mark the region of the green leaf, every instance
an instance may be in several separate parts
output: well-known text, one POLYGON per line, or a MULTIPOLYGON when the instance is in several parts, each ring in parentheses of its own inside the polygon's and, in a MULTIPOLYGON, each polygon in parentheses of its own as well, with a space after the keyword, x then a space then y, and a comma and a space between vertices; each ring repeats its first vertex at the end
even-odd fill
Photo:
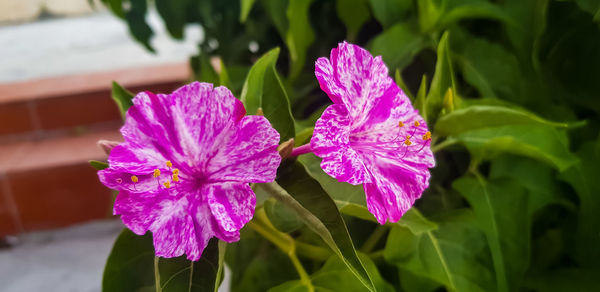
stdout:
POLYGON ((448 291, 494 291, 495 286, 493 273, 488 269, 489 257, 484 235, 475 227, 475 219, 470 210, 458 210, 454 213, 444 215, 438 220, 440 228, 418 234, 412 233, 408 228, 396 227, 390 231, 384 251, 384 256, 387 261, 416 275, 431 279, 446 286, 448 291))
POLYGON ((476 88, 483 97, 500 97, 508 100, 519 101, 520 98, 527 98, 520 95, 520 85, 519 80, 521 75, 517 58, 508 52, 501 46, 482 39, 474 38, 465 38, 460 41, 462 47, 456 56, 457 62, 462 69, 465 80, 476 88))
POLYGON ((575 257, 578 263, 584 267, 600 268, 600 251, 597 246, 600 242, 600 206, 600 184, 597 182, 600 177, 600 150, 598 152, 599 142, 588 142, 581 147, 577 153, 579 158, 579 162, 559 176, 563 180, 571 184, 578 196, 580 202, 576 229, 575 246, 575 257))
POLYGON ((370 19, 369 5, 368 0, 336 0, 336 11, 338 16, 342 21, 345 25, 347 29, 347 39, 349 42, 353 42, 358 34, 361 28, 366 21, 370 19))
POLYGON ((110 9, 113 14, 122 19, 124 19, 123 7, 122 0, 102 0, 102 4, 103 3, 110 9))
MULTIPOLYGON (((311 281, 315 291, 343 291, 352 292, 369 291, 351 272, 340 258, 334 255, 330 257, 320 269, 311 276, 311 281)), ((359 253, 360 259, 372 277, 377 291, 395 291, 393 287, 382 278, 372 260, 366 255, 359 253)), ((287 282, 269 290, 269 292, 288 291, 309 291, 307 286, 298 280, 287 282)))
POLYGON ((189 0, 155 0, 155 3, 157 11, 165 23, 167 30, 172 37, 176 39, 183 39, 184 34, 184 28, 187 14, 189 9, 194 6, 191 6, 192 2, 189 0))
POLYGON ((576 163, 577 159, 568 149, 568 140, 564 131, 549 126, 539 125, 510 125, 498 127, 487 128, 466 132, 451 138, 454 142, 463 143, 472 154, 474 160, 484 160, 492 158, 501 153, 510 153, 530 157, 549 164, 559 170, 564 170, 576 163))
POLYGON ((286 13, 289 25, 285 39, 286 44, 290 53, 291 64, 289 78, 293 80, 299 75, 303 68, 305 63, 307 49, 315 41, 315 36, 309 21, 309 10, 311 3, 315 0, 289 0, 289 4, 286 13))
POLYGON ((445 1, 446 10, 441 15, 436 26, 436 29, 444 29, 464 19, 475 19, 479 18, 484 19, 493 19, 503 21, 507 23, 511 23, 511 17, 502 9, 496 5, 487 1, 473 0, 463 1, 447 0, 445 1))
POLYGON ((144 46, 147 50, 153 53, 155 52, 154 48, 150 44, 150 40, 153 35, 153 31, 146 21, 145 18, 147 10, 147 5, 146 0, 130 0, 130 9, 125 12, 125 19, 128 25, 130 32, 134 39, 144 46))
POLYGON ((427 121, 429 120, 427 114, 426 102, 427 92, 427 75, 423 75, 421 81, 417 94, 414 104, 415 109, 417 109, 424 119, 427 121))
POLYGON ((244 104, 248 113, 253 114, 257 112, 258 108, 262 108, 265 117, 270 121, 273 126, 280 134, 280 141, 286 141, 295 136, 294 122, 291 114, 288 96, 284 87, 276 71, 275 66, 279 53, 279 48, 275 48, 263 55, 252 67, 249 72, 243 87, 241 95, 241 100, 244 104))
POLYGON ((509 125, 545 125, 557 127, 566 127, 568 124, 554 122, 546 120, 534 114, 524 110, 510 108, 501 106, 485 105, 475 105, 453 111, 441 117, 437 122, 435 126, 435 131, 437 135, 450 136, 474 130, 485 128, 509 125))
POLYGON ((549 166, 532 159, 510 155, 504 155, 491 160, 489 179, 496 179, 509 178, 515 181, 524 188, 528 190, 528 203, 530 216, 533 216, 535 212, 551 204, 557 204, 573 210, 575 209, 572 203, 561 196, 562 192, 562 188, 556 179, 556 172, 549 166))
POLYGON ((524 189, 515 181, 508 179, 500 179, 489 181, 478 175, 474 177, 466 176, 454 181, 453 187, 465 197, 473 209, 476 216, 477 225, 486 236, 491 252, 496 274, 497 291, 516 291, 520 286, 523 276, 529 265, 529 260, 531 219, 529 215, 528 197, 524 189))
POLYGON ((240 18, 240 22, 244 23, 246 20, 256 0, 240 0, 241 5, 240 18))
POLYGON ((105 169, 109 167, 108 163, 94 160, 89 160, 89 164, 97 170, 101 170, 105 169))
POLYGON ((383 27, 387 29, 398 22, 402 21, 409 13, 413 7, 413 1, 409 0, 370 0, 370 2, 373 12, 374 17, 380 22, 383 27))
POLYGON ((437 60, 435 68, 435 71, 430 88, 425 101, 426 114, 424 115, 427 117, 426 121, 430 124, 435 122, 443 107, 444 95, 450 87, 454 93, 457 93, 455 82, 451 56, 450 57, 449 42, 448 44, 449 33, 445 32, 442 37, 437 48, 437 60))
POLYGON ((281 190, 285 194, 276 198, 294 210, 310 229, 320 236, 336 255, 340 257, 352 272, 361 282, 366 287, 371 291, 375 291, 372 280, 359 259, 351 239, 344 221, 341 216, 334 201, 331 198, 321 187, 318 182, 308 174, 304 166, 300 162, 296 162, 281 170, 278 181, 281 185, 290 195, 281 190))
POLYGON ((279 201, 271 199, 264 202, 264 206, 265 212, 273 225, 281 232, 290 233, 300 228, 304 225, 303 222, 294 211, 290 209, 279 201))
POLYGON ((415 99, 413 95, 410 91, 408 87, 402 77, 401 73, 399 69, 396 69, 395 74, 395 78, 394 78, 396 83, 402 90, 410 99, 410 100, 414 102, 415 99))
MULTIPOLYGON (((315 288, 327 289, 333 291, 346 291, 350 292, 357 291, 368 291, 348 269, 341 259, 336 256, 331 256, 320 269, 310 277, 315 288)), ((395 291, 392 286, 383 279, 372 260, 367 256, 359 252, 359 257, 365 267, 371 276, 374 284, 377 291, 395 291)))
POLYGON ((112 86, 112 99, 114 100, 118 107, 122 117, 125 119, 126 113, 127 111, 133 104, 132 100, 134 96, 134 94, 121 87, 117 82, 113 81, 112 86))
MULTIPOLYGON (((103 291, 117 292, 122 291, 155 291, 154 251, 151 233, 141 236, 136 235, 126 228, 118 237, 108 258, 103 277, 103 291)), ((219 245, 216 238, 213 238, 203 252, 201 259, 196 262, 188 261, 185 256, 168 259, 161 258, 157 261, 160 278, 161 291, 165 292, 176 291, 214 291, 220 280, 218 273, 222 262, 219 250, 219 245)))
POLYGON ((373 55, 381 55, 386 64, 390 70, 401 69, 410 63, 415 55, 430 44, 426 38, 417 31, 416 27, 412 24, 407 22, 402 22, 394 25, 373 39, 369 46, 370 50, 373 55))

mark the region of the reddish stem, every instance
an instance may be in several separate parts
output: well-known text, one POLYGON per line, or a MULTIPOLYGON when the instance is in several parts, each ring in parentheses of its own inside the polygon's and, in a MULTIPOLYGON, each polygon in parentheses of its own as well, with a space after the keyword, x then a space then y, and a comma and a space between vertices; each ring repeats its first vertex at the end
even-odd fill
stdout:
POLYGON ((312 152, 312 149, 309 142, 308 144, 307 144, 297 147, 294 148, 289 156, 289 157, 293 157, 312 152))

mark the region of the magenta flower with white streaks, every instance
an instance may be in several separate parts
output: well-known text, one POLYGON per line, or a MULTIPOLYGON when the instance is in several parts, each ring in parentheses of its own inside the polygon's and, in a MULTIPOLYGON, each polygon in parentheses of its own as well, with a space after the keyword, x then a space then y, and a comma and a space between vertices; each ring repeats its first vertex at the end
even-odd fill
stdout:
POLYGON ((156 255, 167 258, 180 256, 186 254, 188 259, 195 261, 199 259, 210 238, 215 237, 228 242, 239 241, 239 230, 253 217, 256 200, 255 195, 249 186, 250 182, 260 183, 273 181, 281 159, 277 151, 279 135, 271 126, 267 119, 261 116, 245 116, 245 110, 241 102, 225 87, 213 88, 212 84, 195 82, 178 89, 169 95, 144 92, 135 96, 132 107, 128 110, 125 123, 121 130, 125 141, 112 149, 109 156, 109 168, 98 172, 101 182, 108 187, 120 191, 114 206, 114 215, 120 215, 124 224, 135 233, 140 235, 152 231, 156 255))
POLYGON ((323 159, 321 166, 326 173, 340 181, 356 185, 363 184, 368 209, 381 225, 387 221, 396 222, 410 208, 428 186, 430 175, 429 169, 436 164, 430 148, 431 135, 423 119, 413 107, 409 99, 388 75, 388 70, 380 56, 374 57, 367 51, 358 46, 344 42, 331 51, 330 58, 320 58, 316 61, 315 74, 322 90, 326 92, 334 104, 328 107, 316 123, 310 145, 314 153, 323 159))

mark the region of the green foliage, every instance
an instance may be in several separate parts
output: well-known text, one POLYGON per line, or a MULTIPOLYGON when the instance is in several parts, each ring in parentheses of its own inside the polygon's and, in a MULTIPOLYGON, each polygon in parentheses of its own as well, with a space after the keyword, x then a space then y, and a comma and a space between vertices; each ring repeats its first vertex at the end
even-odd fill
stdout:
POLYGON ((117 105, 123 118, 125 118, 126 113, 127 111, 133 104, 132 100, 134 96, 133 94, 122 87, 116 82, 113 82, 112 87, 112 97, 115 102, 117 105))
MULTIPOLYGON (((447 0, 250 0, 198 1, 102 0, 114 14, 126 22, 133 37, 150 51, 152 32, 144 18, 151 4, 155 6, 172 38, 182 38, 186 24, 201 23, 207 37, 199 44, 200 54, 191 59, 195 79, 227 86, 242 100, 249 114, 256 114, 259 108, 280 134, 282 142, 295 137, 296 147, 309 142, 314 124, 331 100, 320 90, 314 75, 314 61, 345 40, 361 45, 375 55, 381 55, 399 86, 406 92, 433 132, 432 147, 437 159, 427 191, 399 221, 379 227, 367 207, 363 187, 340 182, 322 171, 319 158, 312 154, 284 160, 278 172, 277 184, 253 185, 259 199, 255 219, 248 225, 262 227, 280 238, 269 239, 253 229, 243 228, 240 242, 228 245, 225 259, 231 269, 231 291, 575 291, 594 291, 600 269, 599 192, 600 134, 600 6, 595 1, 447 0), (258 51, 249 51, 250 42, 257 43, 258 51)), ((104 280, 104 291, 155 289, 150 235, 139 237, 125 231, 118 240, 108 262, 104 280)), ((161 281, 191 266, 181 259, 159 260, 161 281)), ((123 114, 130 105, 133 95, 114 83, 113 96, 123 114)), ((197 282, 208 281, 211 290, 219 278, 212 268, 197 282)), ((216 244, 211 242, 212 252, 204 251, 207 262, 218 263, 216 244)), ((181 272, 166 287, 190 280, 189 273, 181 272)), ((100 162, 89 162, 99 170, 107 166, 100 162)))
POLYGON ((204 250, 202 257, 198 262, 190 262, 184 256, 170 259, 158 258, 154 257, 154 249, 152 243, 152 238, 149 233, 143 236, 136 235, 126 228, 118 237, 108 258, 103 277, 103 291, 161 291, 165 292, 174 291, 216 291, 221 281, 221 271, 223 263, 224 249, 225 245, 218 243, 218 239, 212 239, 204 250), (160 284, 160 288, 156 290, 156 284, 160 284))

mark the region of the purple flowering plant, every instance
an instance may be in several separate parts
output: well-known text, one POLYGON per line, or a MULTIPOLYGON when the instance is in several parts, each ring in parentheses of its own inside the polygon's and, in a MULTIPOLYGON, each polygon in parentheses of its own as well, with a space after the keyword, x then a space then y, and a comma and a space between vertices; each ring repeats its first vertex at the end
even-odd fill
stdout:
MULTIPOLYGON (((573 37, 577 21, 587 21, 585 29, 592 30, 592 16, 579 13, 580 1, 557 1, 531 6, 528 1, 300 1, 152 1, 172 37, 184 37, 184 24, 201 23, 206 37, 200 44, 201 54, 190 59, 195 81, 168 93, 143 92, 133 95, 115 83, 112 94, 123 114, 122 142, 106 141, 99 143, 108 154, 107 163, 94 161, 100 182, 117 193, 112 211, 126 227, 115 243, 105 266, 103 291, 549 291, 566 287, 587 292, 594 285, 599 261, 597 201, 594 195, 600 162, 596 140, 597 122, 583 125, 574 121, 587 118, 592 109, 574 110, 571 104, 593 107, 587 86, 562 87, 565 78, 584 80, 598 74, 580 74, 569 67, 579 60, 563 53, 573 49, 592 61, 597 58, 592 41, 578 47, 573 37), (573 24, 573 31, 552 23, 556 18, 573 24), (565 35, 555 40, 545 30, 565 35), (566 122, 552 122, 537 114, 566 122)), ((151 48, 149 27, 145 27, 146 1, 104 1, 114 13, 127 21, 136 40, 151 48)))

